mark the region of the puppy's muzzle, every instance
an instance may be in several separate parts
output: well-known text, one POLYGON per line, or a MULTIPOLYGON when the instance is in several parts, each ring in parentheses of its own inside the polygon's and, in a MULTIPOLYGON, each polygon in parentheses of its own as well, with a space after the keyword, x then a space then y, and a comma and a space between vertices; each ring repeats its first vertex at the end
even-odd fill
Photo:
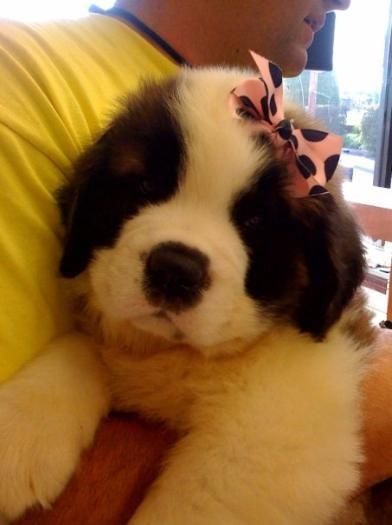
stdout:
POLYGON ((144 291, 147 298, 150 303, 163 309, 177 313, 194 306, 201 300, 203 291, 207 290, 210 284, 209 267, 209 258, 199 250, 178 242, 164 242, 155 246, 149 253, 145 262, 144 277, 144 291))

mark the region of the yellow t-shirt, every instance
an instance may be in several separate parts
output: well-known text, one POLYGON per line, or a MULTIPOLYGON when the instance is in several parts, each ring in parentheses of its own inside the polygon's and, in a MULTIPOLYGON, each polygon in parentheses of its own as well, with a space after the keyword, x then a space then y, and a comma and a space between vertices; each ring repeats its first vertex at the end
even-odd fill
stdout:
POLYGON ((140 78, 147 76, 157 77, 174 73, 177 67, 137 33, 120 21, 103 15, 92 15, 76 21, 64 21, 28 25, 10 21, 0 21, 0 290, 0 382, 16 371, 51 339, 70 328, 70 316, 59 283, 57 268, 61 250, 59 216, 53 193, 69 177, 71 164, 105 124, 116 106, 116 101, 124 92, 137 88, 140 78))

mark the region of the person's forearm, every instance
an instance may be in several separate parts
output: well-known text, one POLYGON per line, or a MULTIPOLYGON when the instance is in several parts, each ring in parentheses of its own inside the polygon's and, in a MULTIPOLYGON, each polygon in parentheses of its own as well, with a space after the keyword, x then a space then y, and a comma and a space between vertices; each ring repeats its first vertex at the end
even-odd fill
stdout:
POLYGON ((364 379, 362 386, 363 397, 362 401, 364 421, 363 430, 365 461, 362 467, 362 478, 359 493, 371 486, 392 476, 392 331, 385 330, 379 333, 369 369, 364 379))

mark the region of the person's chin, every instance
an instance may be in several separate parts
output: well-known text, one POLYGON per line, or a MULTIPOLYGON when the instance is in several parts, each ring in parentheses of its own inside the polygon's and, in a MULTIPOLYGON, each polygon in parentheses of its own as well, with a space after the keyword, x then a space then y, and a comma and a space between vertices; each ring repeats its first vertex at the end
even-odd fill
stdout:
POLYGON ((299 75, 305 68, 307 62, 308 56, 307 48, 304 46, 296 45, 291 48, 282 58, 280 66, 282 70, 285 77, 293 77, 299 75))

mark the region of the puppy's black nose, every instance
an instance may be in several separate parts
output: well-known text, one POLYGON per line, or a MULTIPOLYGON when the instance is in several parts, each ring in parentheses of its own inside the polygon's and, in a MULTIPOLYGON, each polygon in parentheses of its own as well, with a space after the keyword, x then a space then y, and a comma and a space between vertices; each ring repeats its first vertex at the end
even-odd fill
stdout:
POLYGON ((159 244, 152 249, 146 260, 144 274, 144 289, 147 299, 153 304, 177 312, 193 306, 201 299, 202 291, 208 288, 210 281, 208 272, 209 260, 207 256, 200 251, 178 242, 165 242, 159 244))

